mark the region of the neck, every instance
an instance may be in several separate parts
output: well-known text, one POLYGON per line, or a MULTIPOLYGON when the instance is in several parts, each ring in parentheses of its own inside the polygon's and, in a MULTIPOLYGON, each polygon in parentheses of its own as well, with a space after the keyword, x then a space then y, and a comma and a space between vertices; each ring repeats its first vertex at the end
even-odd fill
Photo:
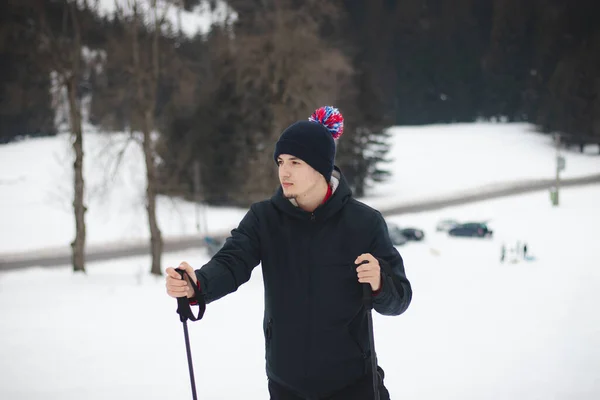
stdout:
POLYGON ((299 207, 305 211, 312 212, 321 205, 327 193, 329 184, 324 180, 326 179, 321 179, 312 191, 301 197, 297 197, 296 201, 299 207))

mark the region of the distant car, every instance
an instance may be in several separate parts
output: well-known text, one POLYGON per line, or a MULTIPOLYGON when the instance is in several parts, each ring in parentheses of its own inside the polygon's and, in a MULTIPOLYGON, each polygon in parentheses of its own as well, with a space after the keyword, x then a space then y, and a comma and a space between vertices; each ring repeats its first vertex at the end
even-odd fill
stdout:
POLYGON ((452 228, 448 231, 449 235, 453 236, 472 237, 483 237, 492 236, 493 231, 488 228, 487 224, 483 223, 464 223, 459 225, 452 228))
POLYGON ((388 228, 389 236, 392 243, 396 246, 400 245, 404 245, 408 241, 407 237, 403 235, 402 230, 397 226, 393 225, 389 225, 388 228))
POLYGON ((420 241, 424 239, 424 233, 422 230, 414 228, 402 228, 404 229, 400 229, 401 234, 407 238, 409 240, 416 241, 420 241))
POLYGON ((402 228, 394 223, 388 223, 388 229, 390 237, 394 245, 402 245, 409 241, 420 241, 424 239, 424 233, 422 230, 414 228, 402 228))
POLYGON ((439 222, 436 227, 436 231, 441 232, 439 231, 447 232, 451 229, 461 224, 457 221, 452 219, 446 219, 439 222))

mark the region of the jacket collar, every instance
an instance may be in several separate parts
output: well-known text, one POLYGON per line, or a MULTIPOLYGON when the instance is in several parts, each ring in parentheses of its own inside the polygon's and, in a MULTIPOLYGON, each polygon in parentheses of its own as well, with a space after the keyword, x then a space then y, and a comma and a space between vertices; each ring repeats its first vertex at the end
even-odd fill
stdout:
POLYGON ((351 190, 345 178, 338 167, 334 167, 330 184, 332 186, 333 194, 327 202, 321 205, 316 209, 312 213, 299 208, 294 200, 287 199, 283 194, 283 190, 280 186, 272 197, 271 201, 275 206, 283 212, 300 219, 311 219, 320 221, 325 220, 339 211, 347 202, 351 198, 352 194, 351 190))

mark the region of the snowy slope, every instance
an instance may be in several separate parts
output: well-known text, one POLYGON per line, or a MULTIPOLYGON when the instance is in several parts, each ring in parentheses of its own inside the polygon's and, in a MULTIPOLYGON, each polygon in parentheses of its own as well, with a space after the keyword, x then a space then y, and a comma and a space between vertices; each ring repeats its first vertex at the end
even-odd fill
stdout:
MULTIPOLYGON (((552 400, 592 400, 600 397, 600 314, 596 311, 600 300, 600 254, 596 250, 600 220, 600 186, 564 189, 560 208, 552 208, 543 192, 418 214, 389 217, 393 222, 425 228, 426 241, 400 247, 414 292, 412 306, 400 318, 375 315, 376 347, 392 398, 429 399, 552 400), (453 239, 435 232, 435 221, 449 215, 462 219, 487 218, 496 235, 491 240, 453 239), (501 243, 512 247, 516 240, 527 241, 535 262, 499 263, 501 243)), ((32 269, 0 273, 0 398, 13 400, 62 399, 191 399, 182 328, 175 310, 176 302, 164 294, 164 281, 147 276, 149 257, 137 257, 90 264, 87 276, 73 276, 68 266, 56 269, 32 269)), ((209 305, 204 321, 189 324, 199 397, 205 399, 262 400, 267 398, 262 331, 263 292, 260 268, 256 268, 250 281, 235 293, 209 305)), ((203 251, 165 255, 165 267, 186 260, 197 267, 208 259, 203 251)))
MULTIPOLYGON (((533 132, 528 124, 466 124, 393 128, 390 140, 390 162, 386 167, 393 173, 389 182, 376 185, 364 201, 376 207, 402 204, 406 202, 501 185, 523 179, 553 178, 555 150, 549 138, 533 132)), ((64 134, 53 138, 34 139, 0 146, 0 220, 3 226, 0 236, 0 254, 25 252, 44 248, 68 250, 75 232, 71 209, 72 195, 72 160, 69 136, 64 134)), ((123 243, 145 240, 149 237, 144 206, 145 177, 143 156, 138 145, 123 134, 99 134, 88 128, 84 141, 86 191, 88 211, 86 218, 88 246, 99 246, 116 242, 123 243)), ((204 232, 206 227, 211 233, 231 230, 245 213, 246 209, 210 208, 207 213, 208 225, 202 223, 202 209, 188 202, 160 197, 158 207, 159 222, 165 238, 204 232)), ((565 152, 566 168, 562 176, 571 177, 600 173, 600 157, 596 146, 589 146, 584 154, 565 152)))

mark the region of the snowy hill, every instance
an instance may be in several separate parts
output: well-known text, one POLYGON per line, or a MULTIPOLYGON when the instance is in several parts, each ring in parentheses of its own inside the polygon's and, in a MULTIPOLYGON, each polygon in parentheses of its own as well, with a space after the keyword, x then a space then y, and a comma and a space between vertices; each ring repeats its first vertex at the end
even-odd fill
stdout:
MULTIPOLYGON (((376 348, 392 398, 463 400, 593 400, 600 397, 600 314, 596 311, 600 300, 600 254, 596 250, 600 220, 600 185, 564 190, 560 208, 550 207, 547 194, 542 192, 443 210, 389 218, 401 224, 424 227, 426 241, 399 247, 414 291, 413 301, 406 313, 398 317, 385 317, 375 314, 376 348), (434 231, 435 221, 447 214, 461 219, 487 217, 496 234, 492 239, 454 239, 434 231), (500 263, 500 244, 514 245, 516 240, 528 241, 534 262, 500 263)), ((68 266, 55 269, 30 269, 0 273, 0 372, 0 398, 13 400, 138 399, 191 399, 182 328, 174 300, 165 296, 163 279, 148 276, 149 256, 88 264, 88 276, 74 276, 68 266), (36 295, 23 295, 34 288, 36 295)), ((255 269, 251 280, 234 293, 208 306, 205 318, 189 327, 199 398, 215 400, 263 400, 268 398, 264 366, 264 346, 262 328, 263 289, 260 268, 255 269)), ((202 250, 165 254, 165 267, 186 260, 198 268, 208 259, 202 250)))
MULTIPOLYGON (((549 137, 533 132, 529 125, 480 123, 415 127, 391 128, 389 163, 385 166, 393 173, 390 181, 375 186, 364 201, 376 207, 398 205, 407 202, 508 184, 522 179, 553 178, 555 150, 549 137)), ((74 237, 74 223, 71 210, 72 194, 72 162, 69 135, 60 135, 54 138, 34 139, 0 146, 0 220, 4 223, 0 240, 0 254, 17 253, 42 249, 61 249, 67 252, 74 237)), ((139 147, 124 134, 105 135, 91 131, 84 136, 87 212, 86 217, 88 246, 100 246, 115 243, 139 242, 149 237, 144 206, 145 179, 143 157, 139 147)), ((158 219, 165 238, 204 233, 201 209, 188 202, 159 197, 158 219)), ((589 146, 584 154, 565 152, 566 166, 563 177, 573 177, 600 173, 600 159, 597 147, 589 146)), ((208 232, 219 232, 232 229, 245 213, 245 209, 211 208, 206 212, 208 232)))
MULTIPOLYGON (((425 229, 426 241, 399 246, 414 292, 413 303, 404 315, 392 319, 375 314, 376 347, 392 398, 431 399, 590 400, 600 398, 600 317, 595 308, 600 301, 600 255, 595 251, 600 223, 600 185, 563 189, 560 208, 551 207, 546 191, 422 213, 388 217, 391 222, 425 229), (447 217, 463 220, 488 220, 495 234, 490 240, 456 239, 435 231, 436 222, 447 217), (528 243, 533 262, 511 257, 500 263, 500 246, 514 247, 518 241, 528 243)), ((175 311, 176 303, 164 293, 164 279, 148 276, 148 255, 87 264, 88 275, 73 275, 68 265, 51 269, 33 268, 0 273, 0 377, 0 399, 180 399, 191 398, 182 329, 175 311)), ((367 201, 391 204, 525 179, 553 177, 555 151, 548 138, 529 131, 526 125, 474 124, 393 129, 390 169, 395 173, 390 182, 376 186, 367 201)), ((0 219, 3 223, 0 253, 67 246, 74 232, 70 206, 71 160, 68 135, 0 145, 0 219)), ((259 267, 250 280, 235 293, 210 305, 202 322, 189 324, 197 385, 203 399, 267 399, 262 326, 263 289, 259 267)), ((141 151, 123 135, 89 133, 85 135, 89 241, 94 245, 147 238, 143 201, 144 177, 141 151), (114 162, 122 151, 119 169, 114 162)), ((194 204, 162 198, 159 203, 159 219, 166 236, 196 232, 194 204)), ((566 152, 566 178, 600 172, 598 149, 590 148, 586 154, 566 152)), ((217 231, 233 227, 246 210, 213 208, 208 210, 209 229, 217 231)), ((203 249, 164 254, 164 268, 186 260, 198 268, 209 258, 203 249)))
MULTIPOLYGON (((477 123, 469 124, 434 125, 415 127, 397 127, 390 129, 392 144, 390 151, 392 178, 388 181, 379 185, 363 200, 377 207, 387 206, 399 201, 413 201, 446 196, 462 192, 509 186, 518 181, 538 179, 553 179, 555 175, 555 165, 556 149, 550 136, 539 134, 530 124, 506 124, 477 123)), ((600 158, 597 146, 587 146, 583 155, 574 151, 560 152, 566 159, 566 168, 560 175, 564 178, 574 178, 600 172, 600 158)))

